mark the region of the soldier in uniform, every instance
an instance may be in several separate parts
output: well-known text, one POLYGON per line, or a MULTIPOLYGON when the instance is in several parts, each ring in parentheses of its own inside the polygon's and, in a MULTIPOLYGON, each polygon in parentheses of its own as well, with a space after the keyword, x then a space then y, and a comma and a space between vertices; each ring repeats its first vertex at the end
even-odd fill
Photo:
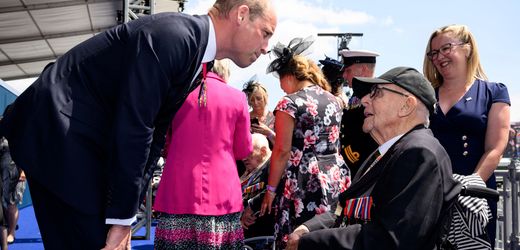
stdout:
MULTIPOLYGON (((365 160, 378 146, 372 137, 368 134, 362 131, 362 127, 364 119, 364 109, 361 103, 361 97, 354 92, 343 112, 340 134, 341 153, 351 172, 351 177, 355 175, 360 166, 365 160)), ((379 54, 374 52, 363 50, 351 50, 345 49, 340 52, 344 64, 343 77, 347 82, 348 86, 352 89, 352 81, 353 77, 374 77, 376 58, 379 54)))

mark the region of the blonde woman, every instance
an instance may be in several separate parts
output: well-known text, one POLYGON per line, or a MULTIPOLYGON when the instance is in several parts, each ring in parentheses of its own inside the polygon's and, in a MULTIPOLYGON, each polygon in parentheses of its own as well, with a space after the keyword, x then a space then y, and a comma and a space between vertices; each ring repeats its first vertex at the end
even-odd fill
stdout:
POLYGON ((258 133, 264 135, 268 140, 271 147, 274 143, 275 139, 275 133, 274 129, 275 119, 273 112, 269 111, 267 106, 268 102, 268 94, 266 89, 264 85, 259 82, 254 80, 249 80, 244 86, 242 91, 247 95, 248 103, 251 109, 250 113, 251 123, 251 133, 258 133))
MULTIPOLYGON (((424 73, 435 89, 438 102, 436 113, 431 116, 431 128, 435 136, 445 148, 449 155, 452 163, 453 173, 463 175, 475 174, 481 177, 486 183, 488 187, 496 189, 496 182, 494 172, 507 145, 510 117, 510 101, 507 88, 504 84, 488 81, 480 62, 476 41, 466 25, 450 25, 435 30, 429 38, 424 59, 424 73)), ((492 201, 488 200, 493 216, 487 228, 489 238, 493 249, 495 240, 497 211, 497 203, 492 201)))

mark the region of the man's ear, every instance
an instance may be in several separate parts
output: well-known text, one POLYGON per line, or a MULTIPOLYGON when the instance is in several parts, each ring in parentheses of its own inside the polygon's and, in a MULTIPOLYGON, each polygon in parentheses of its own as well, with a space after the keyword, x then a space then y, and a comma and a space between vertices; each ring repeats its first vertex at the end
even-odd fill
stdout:
POLYGON ((413 111, 417 108, 417 99, 411 96, 408 96, 403 104, 399 110, 398 115, 401 117, 405 117, 411 115, 413 111))
POLYGON ((266 159, 265 158, 267 155, 267 148, 264 146, 263 145, 260 149, 260 153, 262 157, 262 159, 266 159))
POLYGON ((237 10, 237 22, 240 23, 247 19, 249 15, 249 7, 246 5, 240 5, 237 10))

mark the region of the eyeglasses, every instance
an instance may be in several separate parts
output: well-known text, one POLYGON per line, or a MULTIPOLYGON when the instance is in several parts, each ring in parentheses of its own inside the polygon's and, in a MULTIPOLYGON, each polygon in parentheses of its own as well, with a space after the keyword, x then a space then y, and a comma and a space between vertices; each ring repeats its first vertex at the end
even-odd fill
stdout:
POLYGON ((373 85, 371 89, 371 91, 369 96, 372 100, 373 99, 376 97, 380 96, 381 91, 384 90, 397 94, 407 97, 409 96, 409 95, 399 91, 385 87, 381 86, 382 87, 378 87, 378 85, 373 85))
POLYGON ((467 43, 448 43, 443 45, 438 49, 434 50, 430 50, 430 52, 426 53, 426 56, 431 60, 437 59, 440 52, 443 56, 445 56, 449 55, 454 47, 464 45, 467 43))

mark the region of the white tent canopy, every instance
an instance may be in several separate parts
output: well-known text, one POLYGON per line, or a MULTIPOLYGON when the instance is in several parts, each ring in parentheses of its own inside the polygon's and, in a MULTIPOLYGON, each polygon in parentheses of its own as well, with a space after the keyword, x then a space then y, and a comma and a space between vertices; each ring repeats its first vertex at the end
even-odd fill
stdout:
POLYGON ((0 0, 0 80, 11 80, 35 77, 42 71, 43 67, 54 60, 79 43, 104 30, 123 22, 123 5, 132 6, 150 3, 155 3, 153 12, 178 11, 178 2, 184 2, 184 0, 175 1, 169 0, 50 0, 0 0))

